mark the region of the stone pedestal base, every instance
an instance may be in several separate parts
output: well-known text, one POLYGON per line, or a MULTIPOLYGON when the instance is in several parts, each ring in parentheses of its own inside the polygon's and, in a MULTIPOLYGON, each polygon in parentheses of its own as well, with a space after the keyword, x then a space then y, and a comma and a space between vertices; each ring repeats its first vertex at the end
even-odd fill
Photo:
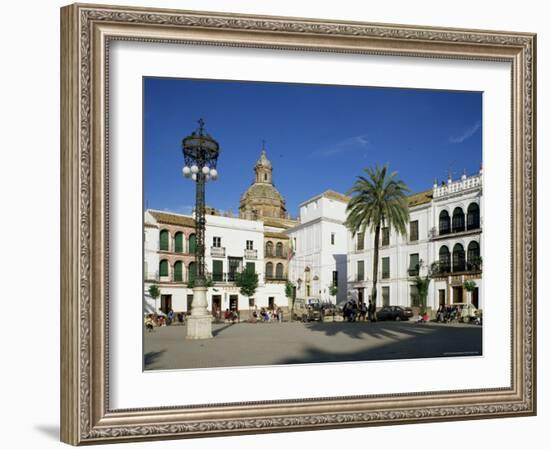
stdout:
POLYGON ((187 328, 186 339, 208 339, 213 338, 212 331, 212 318, 209 316, 201 317, 195 316, 190 316, 187 320, 187 328))
POLYGON ((191 314, 187 320, 186 339, 208 339, 213 338, 212 331, 212 318, 207 309, 207 300, 206 298, 207 288, 202 286, 198 286, 193 289, 193 300, 191 306, 191 314))

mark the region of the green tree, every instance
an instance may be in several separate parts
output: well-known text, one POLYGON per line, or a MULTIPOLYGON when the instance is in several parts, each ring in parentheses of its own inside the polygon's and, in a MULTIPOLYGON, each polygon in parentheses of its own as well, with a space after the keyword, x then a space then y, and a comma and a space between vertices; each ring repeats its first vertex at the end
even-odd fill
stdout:
POLYGON ((420 309, 422 314, 426 311, 426 306, 429 286, 431 279, 431 273, 429 273, 423 277, 418 274, 413 280, 412 284, 416 287, 420 305, 420 309))
POLYGON ((294 295, 295 284, 290 281, 287 280, 285 287, 285 294, 287 298, 290 302, 291 303, 290 312, 290 321, 292 321, 293 314, 294 308, 294 304, 295 300, 294 295))
POLYGON ((157 285, 154 284, 150 286, 148 290, 150 296, 155 300, 160 296, 160 290, 157 285))
POLYGON ((408 200, 406 194, 410 190, 406 184, 397 178, 397 172, 389 172, 386 164, 382 168, 378 166, 374 168, 368 167, 364 169, 366 176, 358 176, 354 185, 347 193, 352 196, 347 207, 347 216, 345 224, 352 233, 353 237, 358 233, 365 235, 366 229, 374 233, 373 284, 371 300, 376 307, 378 272, 380 231, 386 225, 391 231, 392 227, 398 234, 406 235, 409 218, 408 200))
POLYGON ((258 274, 252 271, 246 270, 240 273, 236 273, 235 284, 240 288, 240 292, 243 296, 247 296, 249 298, 255 295, 255 293, 258 287, 258 274))
POLYGON ((332 284, 329 289, 329 291, 330 295, 335 296, 338 294, 338 287, 333 284, 332 284))

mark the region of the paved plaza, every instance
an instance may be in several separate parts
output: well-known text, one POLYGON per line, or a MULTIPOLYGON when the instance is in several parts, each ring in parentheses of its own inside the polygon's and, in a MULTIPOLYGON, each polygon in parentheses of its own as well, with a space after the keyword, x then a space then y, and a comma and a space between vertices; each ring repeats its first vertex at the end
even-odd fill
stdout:
POLYGON ((208 340, 185 340, 185 324, 156 328, 151 332, 144 332, 144 366, 145 370, 267 365, 374 360, 381 360, 482 355, 482 327, 468 324, 443 324, 433 323, 421 324, 409 322, 354 322, 318 322, 308 323, 294 322, 213 324, 213 338, 208 340))

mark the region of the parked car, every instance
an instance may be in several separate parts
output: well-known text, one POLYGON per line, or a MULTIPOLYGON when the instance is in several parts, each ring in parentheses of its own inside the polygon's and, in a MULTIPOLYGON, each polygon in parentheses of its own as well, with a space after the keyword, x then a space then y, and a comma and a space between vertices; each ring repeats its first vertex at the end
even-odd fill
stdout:
POLYGON ((403 320, 407 320, 413 316, 412 308, 397 306, 389 306, 384 306, 378 311, 376 315, 378 320, 382 321, 389 320, 399 321, 403 320))
POLYGON ((342 308, 332 303, 324 303, 322 307, 323 315, 323 321, 342 321, 343 319, 342 312, 342 308))
POLYGON ((323 315, 323 311, 322 304, 319 302, 306 303, 306 301, 302 299, 296 299, 294 303, 293 313, 292 316, 293 320, 299 320, 303 322, 316 321, 322 321, 323 315))
POLYGON ((469 303, 454 303, 446 306, 446 307, 460 309, 459 315, 455 318, 457 321, 466 323, 473 322, 480 320, 481 314, 479 310, 473 304, 469 303))

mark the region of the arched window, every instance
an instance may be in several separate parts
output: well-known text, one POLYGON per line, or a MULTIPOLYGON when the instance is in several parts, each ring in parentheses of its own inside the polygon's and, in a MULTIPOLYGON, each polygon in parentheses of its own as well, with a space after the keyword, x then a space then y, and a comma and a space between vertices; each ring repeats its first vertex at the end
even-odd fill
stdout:
POLYGON ((450 252, 447 246, 446 247, 445 245, 440 248, 439 253, 439 258, 440 268, 442 273, 449 273, 451 268, 451 261, 450 252))
POLYGON ((183 280, 183 264, 181 261, 177 261, 174 265, 174 281, 178 282, 182 282, 183 280))
POLYGON ((453 263, 452 272, 460 272, 465 271, 466 267, 466 261, 465 252, 463 247, 460 243, 456 243, 453 248, 453 263))
POLYGON ((195 254, 196 252, 196 236, 195 234, 191 234, 189 237, 189 251, 187 251, 191 254, 195 254))
POLYGON ((467 228, 468 230, 473 229, 478 229, 480 226, 480 214, 479 205, 476 203, 472 203, 468 206, 467 213, 467 228))
POLYGON ((283 279, 284 273, 284 267, 282 263, 278 263, 276 266, 276 278, 279 279, 283 279))
POLYGON ((469 243, 467 250, 467 254, 468 270, 479 270, 481 265, 480 254, 480 247, 478 242, 474 241, 469 243))
POLYGON ((452 232, 461 232, 465 230, 465 223, 463 210, 459 207, 456 207, 453 212, 452 223, 452 232))
POLYGON ((167 260, 164 259, 160 261, 159 266, 159 276, 164 277, 169 276, 169 264, 167 260))
POLYGON ((278 257, 282 257, 283 255, 283 244, 280 242, 279 241, 276 245, 276 256, 278 257))
POLYGON ((197 272, 196 265, 195 261, 188 264, 188 280, 189 282, 193 282, 195 280, 197 272))
POLYGON ((266 265, 265 274, 266 278, 270 279, 273 278, 273 263, 269 262, 266 265))
POLYGON ((268 257, 272 257, 273 255, 273 242, 269 241, 266 244, 265 250, 266 254, 264 254, 268 257))
POLYGON ((169 251, 169 231, 167 230, 161 230, 160 235, 160 242, 159 249, 162 251, 169 251))
POLYGON ((177 232, 175 235, 175 252, 179 253, 183 253, 184 236, 182 232, 177 232))
POLYGON ((445 210, 444 210, 440 213, 439 218, 439 234, 441 235, 448 234, 450 231, 450 220, 449 213, 445 210))

